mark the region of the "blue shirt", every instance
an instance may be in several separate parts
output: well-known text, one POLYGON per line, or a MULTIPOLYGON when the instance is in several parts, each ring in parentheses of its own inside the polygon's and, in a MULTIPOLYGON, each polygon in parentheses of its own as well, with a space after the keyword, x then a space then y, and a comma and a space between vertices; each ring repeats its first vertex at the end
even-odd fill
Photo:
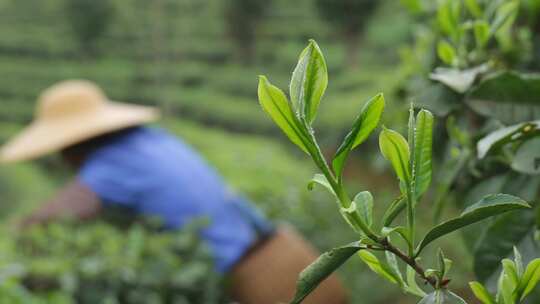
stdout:
POLYGON ((129 208, 136 213, 160 218, 167 229, 178 229, 196 218, 207 217, 211 222, 202 232, 202 237, 209 245, 214 255, 218 272, 227 272, 256 240, 258 232, 268 233, 271 228, 269 223, 258 215, 252 208, 241 199, 230 192, 220 177, 188 146, 180 140, 163 130, 143 127, 136 127, 113 137, 91 153, 80 170, 78 179, 98 195, 105 206, 121 206, 129 208))

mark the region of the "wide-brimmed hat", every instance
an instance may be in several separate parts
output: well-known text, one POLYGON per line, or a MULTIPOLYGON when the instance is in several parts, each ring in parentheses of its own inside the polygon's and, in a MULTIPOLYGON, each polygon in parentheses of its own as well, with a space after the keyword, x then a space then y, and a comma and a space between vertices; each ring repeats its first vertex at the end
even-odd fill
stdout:
POLYGON ((33 122, 10 140, 0 149, 0 162, 12 162, 33 159, 49 153, 58 151, 72 145, 103 134, 133 126, 140 125, 157 120, 159 113, 155 108, 144 106, 128 104, 110 101, 99 87, 91 82, 83 80, 67 80, 54 85, 43 92, 38 100, 33 122))

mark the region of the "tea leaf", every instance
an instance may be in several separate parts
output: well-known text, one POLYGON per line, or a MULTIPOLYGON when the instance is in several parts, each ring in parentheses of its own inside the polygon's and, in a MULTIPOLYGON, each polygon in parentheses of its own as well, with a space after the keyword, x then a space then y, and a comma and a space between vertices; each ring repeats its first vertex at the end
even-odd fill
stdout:
POLYGON ((353 230, 361 235, 365 234, 363 230, 360 225, 359 226, 355 217, 357 216, 368 226, 372 225, 370 224, 368 225, 366 221, 366 215, 361 213, 366 211, 365 206, 357 207, 356 201, 352 201, 350 205, 346 208, 344 207, 340 207, 340 212, 343 217, 353 230))
POLYGON ((487 43, 490 37, 490 32, 489 25, 486 21, 482 20, 476 20, 474 24, 474 34, 476 43, 478 47, 483 48, 487 43))
POLYGON ((530 262, 527 266, 524 273, 520 283, 517 289, 517 294, 520 300, 523 300, 535 287, 538 283, 540 279, 540 257, 530 262))
POLYGON ((414 136, 414 170, 413 168, 414 176, 414 182, 416 197, 418 198, 427 191, 431 182, 432 174, 432 142, 433 116, 428 110, 422 110, 417 114, 416 125, 414 136))
POLYGON ((408 183, 410 179, 410 172, 409 165, 410 153, 408 144, 403 136, 395 131, 386 128, 380 133, 379 140, 379 144, 382 155, 391 162, 392 166, 398 177, 402 182, 408 183))
POLYGON ((411 266, 407 265, 406 275, 407 277, 407 281, 408 287, 407 292, 416 295, 420 297, 425 297, 426 293, 419 287, 416 281, 416 273, 414 269, 411 266))
POLYGON ((400 235, 402 239, 406 241, 409 245, 411 245, 411 241, 409 235, 408 229, 402 226, 399 226, 395 227, 383 227, 381 232, 383 236, 389 236, 394 233, 396 233, 400 235))
POLYGON ((309 141, 302 131, 301 127, 292 111, 286 96, 281 90, 270 83, 264 75, 259 77, 258 95, 260 104, 264 110, 282 130, 292 142, 301 148, 304 152, 308 153, 308 149, 306 145, 309 141))
POLYGON ((519 148, 514 156, 512 160, 511 167, 516 171, 527 174, 540 174, 540 137, 535 137, 523 143, 519 148))
POLYGON ((296 292, 291 304, 301 303, 303 299, 309 295, 320 283, 330 275, 353 255, 364 247, 357 242, 355 242, 345 246, 332 249, 318 257, 317 260, 310 265, 300 273, 296 288, 296 292))
POLYGON ((509 259, 502 259, 501 263, 505 272, 508 276, 512 285, 512 290, 516 287, 519 282, 519 278, 516 267, 514 263, 514 262, 509 259))
POLYGON ((535 217, 534 212, 523 211, 525 212, 516 212, 508 213, 496 218, 482 233, 482 237, 477 240, 474 252, 474 270, 475 274, 480 281, 484 281, 494 275, 498 270, 501 260, 511 254, 514 244, 518 244, 524 242, 530 234, 530 231, 534 229, 535 223, 535 217))
MULTIPOLYGON (((461 70, 454 68, 447 68, 439 67, 435 69, 433 73, 430 74, 430 79, 437 81, 456 92, 462 94, 468 91, 474 83, 478 76, 488 71, 490 65, 484 64, 472 68, 461 70)), ((437 94, 441 96, 434 96, 441 98, 442 102, 439 103, 454 103, 451 95, 437 94)), ((443 107, 448 107, 451 105, 446 105, 443 107)))
POLYGON ((406 290, 408 287, 403 279, 401 272, 399 268, 395 254, 392 253, 388 251, 385 251, 385 255, 387 263, 387 264, 392 272, 394 274, 398 281, 398 283, 402 289, 406 290))
POLYGON ((424 297, 418 304, 467 304, 462 298, 455 294, 447 290, 442 289, 440 290, 436 290, 433 292, 424 297))
POLYGON ((474 294, 478 300, 479 300, 484 304, 496 304, 496 303, 492 296, 482 284, 476 281, 472 281, 474 282, 469 282, 469 285, 474 294))
POLYGON ((456 36, 456 34, 459 30, 458 26, 459 20, 458 21, 461 8, 461 1, 444 0, 440 2, 437 12, 437 21, 442 31, 449 35, 456 36))
POLYGON ((474 17, 479 18, 482 16, 482 10, 480 6, 477 1, 478 0, 465 0, 464 3, 468 10, 474 17))
POLYGON ((308 184, 308 190, 312 190, 313 189, 315 184, 318 184, 322 186, 329 192, 335 196, 337 196, 336 195, 332 187, 325 176, 322 174, 315 174, 314 176, 308 184))
POLYGON ((457 56, 456 51, 452 45, 448 42, 444 40, 442 40, 438 42, 437 47, 437 53, 440 59, 445 63, 452 66, 456 59, 457 56))
POLYGON ((388 208, 383 216, 383 226, 388 227, 392 224, 393 220, 399 215, 401 211, 405 209, 406 205, 406 200, 404 195, 401 195, 401 196, 395 199, 388 208))
POLYGON ((372 220, 373 202, 373 198, 370 192, 368 191, 365 191, 358 193, 355 197, 353 201, 355 203, 360 215, 366 224, 370 227, 372 226, 372 220))
POLYGON ((377 257, 368 251, 363 250, 358 253, 360 257, 367 265, 372 271, 378 274, 389 281, 395 284, 399 284, 400 280, 399 276, 385 263, 381 262, 377 257))
POLYGON ((514 124, 533 120, 540 119, 540 74, 527 74, 509 71, 511 72, 500 72, 486 77, 476 86, 470 92, 465 101, 474 111, 483 116, 495 118, 506 124, 514 124))
POLYGON ((514 257, 514 263, 516 268, 517 274, 518 277, 522 277, 524 272, 522 256, 521 255, 516 246, 513 247, 514 257))
POLYGON ((513 304, 515 303, 515 299, 514 294, 515 285, 513 281, 510 277, 506 270, 503 270, 499 278, 497 295, 496 297, 497 301, 507 304, 513 304))
POLYGON ((360 114, 356 119, 351 130, 345 138, 336 153, 332 164, 335 172, 336 176, 341 177, 345 161, 352 150, 366 140, 368 137, 377 126, 385 106, 384 96, 382 94, 378 94, 369 100, 363 107, 360 114))
POLYGON ((464 227, 480 221, 492 216, 504 213, 513 210, 527 208, 531 208, 528 204, 520 198, 506 194, 498 194, 494 195, 488 195, 478 202, 466 208, 460 216, 442 223, 431 229, 421 241, 416 250, 417 256, 425 246, 440 237, 464 227))
POLYGON ((497 8, 494 20, 492 23, 490 30, 490 34, 494 35, 510 26, 515 20, 518 13, 519 5, 519 1, 509 1, 503 4, 497 8))
POLYGON ((496 130, 478 141, 477 146, 477 157, 481 159, 486 156, 489 151, 494 150, 508 143, 522 139, 526 136, 530 136, 534 135, 538 133, 540 128, 540 121, 532 121, 530 122, 520 123, 516 125, 510 126, 496 130))
POLYGON ((315 118, 319 105, 328 83, 328 76, 326 63, 323 55, 318 45, 314 40, 310 40, 308 46, 302 51, 297 65, 294 70, 290 84, 290 94, 292 103, 299 117, 304 118, 310 124, 315 118))

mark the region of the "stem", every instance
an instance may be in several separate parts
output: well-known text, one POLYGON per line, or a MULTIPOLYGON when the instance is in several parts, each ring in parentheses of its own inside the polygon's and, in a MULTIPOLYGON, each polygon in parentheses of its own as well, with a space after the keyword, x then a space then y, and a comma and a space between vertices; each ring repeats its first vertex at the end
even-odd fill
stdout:
MULTIPOLYGON (((384 250, 390 252, 414 269, 417 274, 434 288, 437 288, 437 280, 433 277, 427 277, 424 270, 416 261, 414 257, 414 209, 413 211, 414 196, 412 189, 408 183, 407 195, 409 203, 409 227, 411 235, 411 244, 409 247, 409 256, 390 243, 387 238, 382 238, 375 234, 356 213, 352 214, 354 221, 369 238, 381 246, 381 248, 369 248, 373 250, 384 250)), ((341 206, 346 208, 350 206, 352 202, 348 196, 341 182, 338 182, 327 163, 318 145, 311 129, 308 132, 313 144, 314 145, 308 147, 309 152, 316 164, 325 176, 336 194, 341 206)))
POLYGON ((407 219, 409 234, 409 243, 408 241, 409 256, 414 256, 415 232, 415 220, 414 207, 415 203, 414 188, 412 184, 408 183, 407 186, 407 202, 408 200, 407 209, 407 219))
MULTIPOLYGON (((338 182, 336 178, 332 172, 321 150, 311 129, 308 129, 309 137, 310 135, 315 150, 311 149, 308 149, 310 153, 316 164, 325 176, 338 198, 340 206, 346 208, 350 207, 352 202, 345 190, 341 182, 338 182)), ((352 219, 360 228, 365 234, 369 238, 376 242, 379 242, 381 238, 375 234, 375 232, 361 219, 357 213, 352 213, 352 219)))
POLYGON ((404 253, 398 248, 394 246, 385 238, 380 243, 384 249, 392 253, 397 257, 414 269, 417 274, 424 280, 430 284, 433 288, 437 288, 437 282, 436 278, 432 277, 427 277, 423 268, 418 264, 414 258, 408 256, 404 253))

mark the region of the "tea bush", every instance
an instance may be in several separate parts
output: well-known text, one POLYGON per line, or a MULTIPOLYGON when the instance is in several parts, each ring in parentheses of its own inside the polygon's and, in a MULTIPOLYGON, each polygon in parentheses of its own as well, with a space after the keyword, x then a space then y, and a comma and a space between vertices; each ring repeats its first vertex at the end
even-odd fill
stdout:
MULTIPOLYGON (((518 197, 506 194, 489 194, 469 206, 458 216, 433 226, 419 242, 416 238, 417 232, 416 216, 423 196, 429 188, 432 178, 432 137, 434 118, 431 112, 422 109, 416 115, 412 105, 410 110, 407 139, 396 131, 383 127, 379 137, 379 144, 382 155, 389 161, 397 177, 400 195, 388 204, 384 216, 377 218, 373 217, 374 199, 369 191, 361 191, 351 199, 343 181, 343 170, 350 152, 364 142, 378 125, 385 106, 383 94, 378 94, 365 103, 349 132, 329 164, 321 151, 312 124, 316 117, 320 103, 328 84, 328 74, 325 60, 319 47, 312 39, 309 44, 301 53, 296 67, 293 72, 289 88, 289 98, 277 87, 271 84, 265 76, 260 76, 258 93, 261 106, 293 144, 310 156, 321 173, 315 175, 308 187, 312 187, 317 184, 328 190, 336 200, 338 210, 345 221, 357 235, 358 240, 325 253, 301 273, 298 281, 296 294, 290 303, 299 303, 322 281, 346 261, 356 254, 377 274, 400 287, 404 292, 421 298, 420 303, 466 303, 463 299, 448 289, 450 281, 448 274, 452 263, 439 248, 437 265, 427 269, 422 264, 420 257, 424 249, 434 241, 448 234, 487 219, 510 211, 530 208, 529 204, 518 197), (401 225, 393 223, 404 212, 405 224, 401 225), (417 278, 430 288, 427 292, 417 284, 417 278), (402 275, 402 268, 406 268, 406 275, 402 275), (377 252, 384 254, 378 258, 377 252), (403 244, 404 250, 398 244, 403 244)), ((494 300, 487 294, 480 283, 470 283, 476 295, 481 297, 485 303, 499 303, 510 304, 524 299, 533 289, 540 279, 540 259, 532 260, 524 272, 520 255, 516 249, 515 262, 502 261, 506 268, 500 277, 498 294, 494 300)))
POLYGON ((222 282, 221 276, 213 272, 213 266, 210 254, 195 233, 204 223, 196 223, 180 232, 157 232, 149 225, 135 224, 125 228, 117 228, 103 222, 77 224, 65 222, 33 227, 14 237, 4 235, 3 240, 0 244, 1 251, 0 260, 0 302, 5 303, 207 303, 223 303, 222 282))
MULTIPOLYGON (((444 163, 444 169, 437 178, 441 186, 435 194, 434 213, 436 221, 449 201, 464 207, 486 193, 503 191, 524 198, 532 203, 533 209, 497 217, 484 225, 476 225, 464 234, 474 260, 474 269, 478 279, 494 290, 499 273, 509 273, 504 264, 500 266, 500 260, 514 255, 513 245, 518 246, 526 262, 540 256, 540 245, 535 235, 540 227, 538 201, 540 183, 538 166, 536 162, 539 156, 538 135, 539 120, 538 103, 540 96, 540 75, 538 71, 538 28, 540 7, 538 1, 441 1, 435 4, 421 1, 407 1, 417 9, 413 10, 423 20, 420 24, 415 46, 403 52, 406 67, 418 66, 418 59, 424 58, 420 67, 411 70, 409 80, 406 84, 409 94, 446 120, 446 128, 441 128, 439 156, 444 163)), ((540 297, 536 294, 531 303, 539 302, 540 297)))

